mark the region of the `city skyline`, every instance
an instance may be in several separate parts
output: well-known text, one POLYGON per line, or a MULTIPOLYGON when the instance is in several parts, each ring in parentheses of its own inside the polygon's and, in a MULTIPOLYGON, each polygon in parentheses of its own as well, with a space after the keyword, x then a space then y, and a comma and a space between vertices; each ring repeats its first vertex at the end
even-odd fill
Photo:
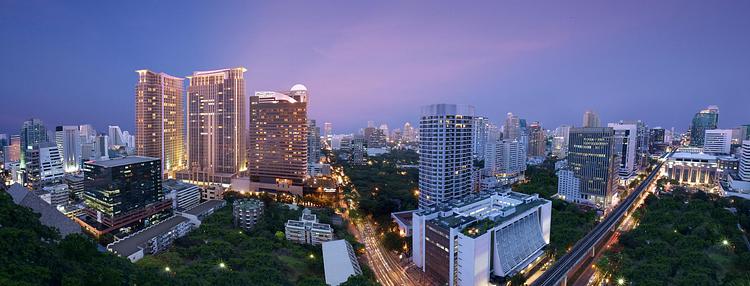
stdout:
POLYGON ((750 22, 742 13, 750 8, 748 3, 730 3, 706 7, 680 2, 651 3, 647 9, 635 2, 613 5, 579 2, 574 5, 551 4, 543 9, 533 9, 524 3, 481 3, 469 8, 411 3, 349 3, 337 5, 335 10, 318 3, 237 3, 221 7, 154 3, 129 6, 120 3, 88 4, 79 3, 5 2, 0 12, 0 30, 13 44, 0 47, 5 68, 0 73, 3 97, 13 99, 0 113, 0 133, 17 134, 24 120, 39 117, 48 127, 90 123, 103 133, 108 125, 119 125, 124 130, 135 131, 133 93, 134 71, 146 68, 185 78, 194 71, 247 66, 247 96, 261 90, 284 90, 296 83, 304 83, 317 98, 309 106, 310 118, 333 124, 333 133, 352 133, 365 126, 368 120, 387 123, 391 128, 417 122, 420 107, 433 103, 470 104, 477 107, 476 113, 500 124, 508 111, 530 121, 539 121, 546 130, 565 124, 579 126, 583 112, 590 109, 599 114, 602 123, 639 119, 650 125, 685 131, 693 114, 711 104, 721 107, 719 128, 731 128, 744 124, 742 107, 750 104, 750 87, 743 81, 750 58, 743 52, 750 48, 750 37, 743 32, 750 22), (143 28, 157 26, 174 36, 167 42, 157 41, 159 34, 142 32, 143 28), (191 26, 190 19, 205 12, 209 16, 204 24, 191 26), (27 75, 41 71, 52 74, 41 83, 27 75), (144 5, 153 11, 170 12, 139 15, 144 5), (223 34, 214 31, 227 26, 223 34), (247 15, 237 21, 237 14, 247 15), (282 14, 286 17, 263 17, 282 14), (667 104, 669 109, 656 109, 667 104))

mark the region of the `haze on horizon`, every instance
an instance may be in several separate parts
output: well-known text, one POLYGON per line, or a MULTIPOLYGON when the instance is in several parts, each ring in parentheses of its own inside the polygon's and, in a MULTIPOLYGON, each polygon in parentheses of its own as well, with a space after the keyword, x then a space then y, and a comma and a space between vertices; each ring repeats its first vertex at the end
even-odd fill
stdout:
POLYGON ((370 120, 398 129, 406 120, 416 124, 422 104, 451 103, 475 105, 478 113, 499 124, 508 111, 551 129, 562 124, 580 125, 584 110, 594 109, 604 122, 640 119, 651 125, 686 130, 694 113, 710 104, 720 106, 719 126, 726 129, 747 123, 750 101, 750 2, 652 1, 603 2, 599 1, 550 2, 545 4, 527 2, 489 1, 471 3, 380 1, 373 3, 344 1, 322 2, 307 1, 231 2, 197 2, 160 1, 118 2, 81 1, 72 2, 0 0, 0 31, 4 44, 0 46, 0 94, 3 103, 0 109, 0 133, 16 134, 25 118, 41 118, 50 129, 56 125, 92 123, 101 132, 109 125, 117 125, 134 132, 134 100, 135 70, 144 68, 183 77, 195 71, 241 66, 246 67, 247 95, 263 90, 285 90, 300 82, 310 89, 310 119, 333 123, 335 133, 355 132, 370 120))

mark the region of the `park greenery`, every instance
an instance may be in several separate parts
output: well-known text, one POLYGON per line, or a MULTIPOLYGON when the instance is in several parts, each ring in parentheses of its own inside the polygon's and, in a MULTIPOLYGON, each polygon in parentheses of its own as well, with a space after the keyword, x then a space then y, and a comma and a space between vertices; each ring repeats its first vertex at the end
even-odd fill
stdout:
MULTIPOLYGON (((294 210, 268 200, 266 212, 252 231, 246 233, 232 226, 231 205, 220 210, 204 221, 200 228, 177 240, 170 250, 154 256, 148 256, 134 264, 127 260, 97 249, 96 243, 88 237, 78 234, 61 237, 57 230, 40 224, 39 215, 24 207, 16 206, 6 192, 0 190, 0 279, 0 285, 291 285, 324 286, 322 253, 320 246, 310 246, 295 244, 285 240, 283 235, 284 221, 298 218, 301 210, 294 210)), ((365 275, 350 278, 345 285, 374 285, 371 271, 362 265, 365 275)), ((328 220, 326 211, 320 211, 321 221, 328 220)), ((338 231, 345 238, 347 233, 338 231)))
POLYGON ((750 217, 750 201, 740 199, 722 198, 701 192, 690 192, 678 187, 668 192, 662 192, 660 196, 650 195, 633 216, 639 218, 637 227, 620 235, 618 243, 605 253, 596 263, 597 267, 613 281, 621 279, 629 284, 636 285, 750 285, 750 251, 746 236, 740 228, 748 229, 748 217, 750 217))

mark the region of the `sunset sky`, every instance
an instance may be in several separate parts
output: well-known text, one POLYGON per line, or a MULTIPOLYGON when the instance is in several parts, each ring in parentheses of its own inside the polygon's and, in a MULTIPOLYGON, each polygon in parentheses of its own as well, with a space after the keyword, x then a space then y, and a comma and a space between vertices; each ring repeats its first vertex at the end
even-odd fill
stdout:
POLYGON ((111 124, 133 132, 135 70, 144 68, 183 77, 195 71, 245 66, 248 95, 260 90, 286 90, 296 83, 307 85, 310 95, 310 118, 333 123, 335 133, 355 132, 370 119, 397 129, 406 121, 416 122, 421 105, 433 103, 474 104, 478 113, 499 123, 508 111, 532 121, 539 121, 550 130, 561 124, 580 125, 584 110, 594 109, 604 121, 641 119, 650 125, 686 129, 693 114, 711 103, 721 107, 719 126, 729 128, 750 122, 750 1, 495 1, 269 1, 259 2, 193 1, 30 1, 0 0, 0 133, 17 133, 24 119, 39 117, 52 129, 55 125, 92 123, 101 131, 111 124))

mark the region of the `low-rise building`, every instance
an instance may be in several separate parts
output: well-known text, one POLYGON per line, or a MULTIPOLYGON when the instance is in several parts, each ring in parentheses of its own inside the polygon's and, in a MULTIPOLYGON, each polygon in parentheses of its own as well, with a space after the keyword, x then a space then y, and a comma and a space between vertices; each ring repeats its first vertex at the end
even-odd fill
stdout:
POLYGON ((201 200, 205 201, 210 200, 223 200, 223 195, 226 190, 226 188, 218 184, 209 184, 201 189, 201 200))
POLYGON ((333 239, 333 230, 330 225, 319 223, 316 215, 313 214, 306 208, 299 220, 288 220, 285 226, 285 235, 288 240, 293 241, 297 243, 304 244, 318 245, 322 243, 333 239))
POLYGON ((69 200, 70 195, 69 188, 66 184, 54 184, 56 185, 47 186, 42 189, 43 194, 41 196, 44 200, 50 204, 55 207, 67 204, 69 200))
POLYGON ((662 171, 662 176, 675 180, 684 185, 699 186, 711 186, 715 185, 717 176, 718 161, 716 156, 704 153, 682 152, 676 152, 667 158, 662 171))
POLYGON ((70 191, 77 200, 83 199, 84 187, 84 177, 81 175, 70 174, 66 174, 63 180, 68 186, 70 191))
POLYGON ((492 276, 508 278, 538 262, 543 254, 543 248, 550 243, 551 202, 534 195, 528 195, 506 190, 499 191, 486 191, 444 204, 414 212, 412 220, 413 240, 412 252, 414 264, 441 284, 454 286, 461 285, 488 285, 492 276))
POLYGON ((264 204, 262 201, 254 199, 240 199, 233 202, 233 212, 234 222, 235 226, 239 227, 245 230, 251 230, 255 225, 262 215, 264 211, 264 204))
POLYGON ((172 209, 179 211, 189 209, 199 204, 201 200, 201 188, 195 185, 172 179, 168 179, 161 184, 164 191, 164 197, 168 199, 172 199, 172 209))
POLYGON ((17 183, 8 188, 7 191, 11 196, 15 204, 30 208, 34 212, 41 215, 39 219, 42 224, 46 226, 58 229, 58 230, 62 236, 66 236, 70 234, 78 233, 82 232, 81 227, 72 220, 66 216, 56 208, 43 200, 38 196, 34 195, 30 190, 17 183))
POLYGON ((361 275, 362 271, 357 260, 353 247, 345 240, 335 240, 322 243, 323 258, 326 284, 333 286, 337 286, 348 280, 352 276, 361 275))

